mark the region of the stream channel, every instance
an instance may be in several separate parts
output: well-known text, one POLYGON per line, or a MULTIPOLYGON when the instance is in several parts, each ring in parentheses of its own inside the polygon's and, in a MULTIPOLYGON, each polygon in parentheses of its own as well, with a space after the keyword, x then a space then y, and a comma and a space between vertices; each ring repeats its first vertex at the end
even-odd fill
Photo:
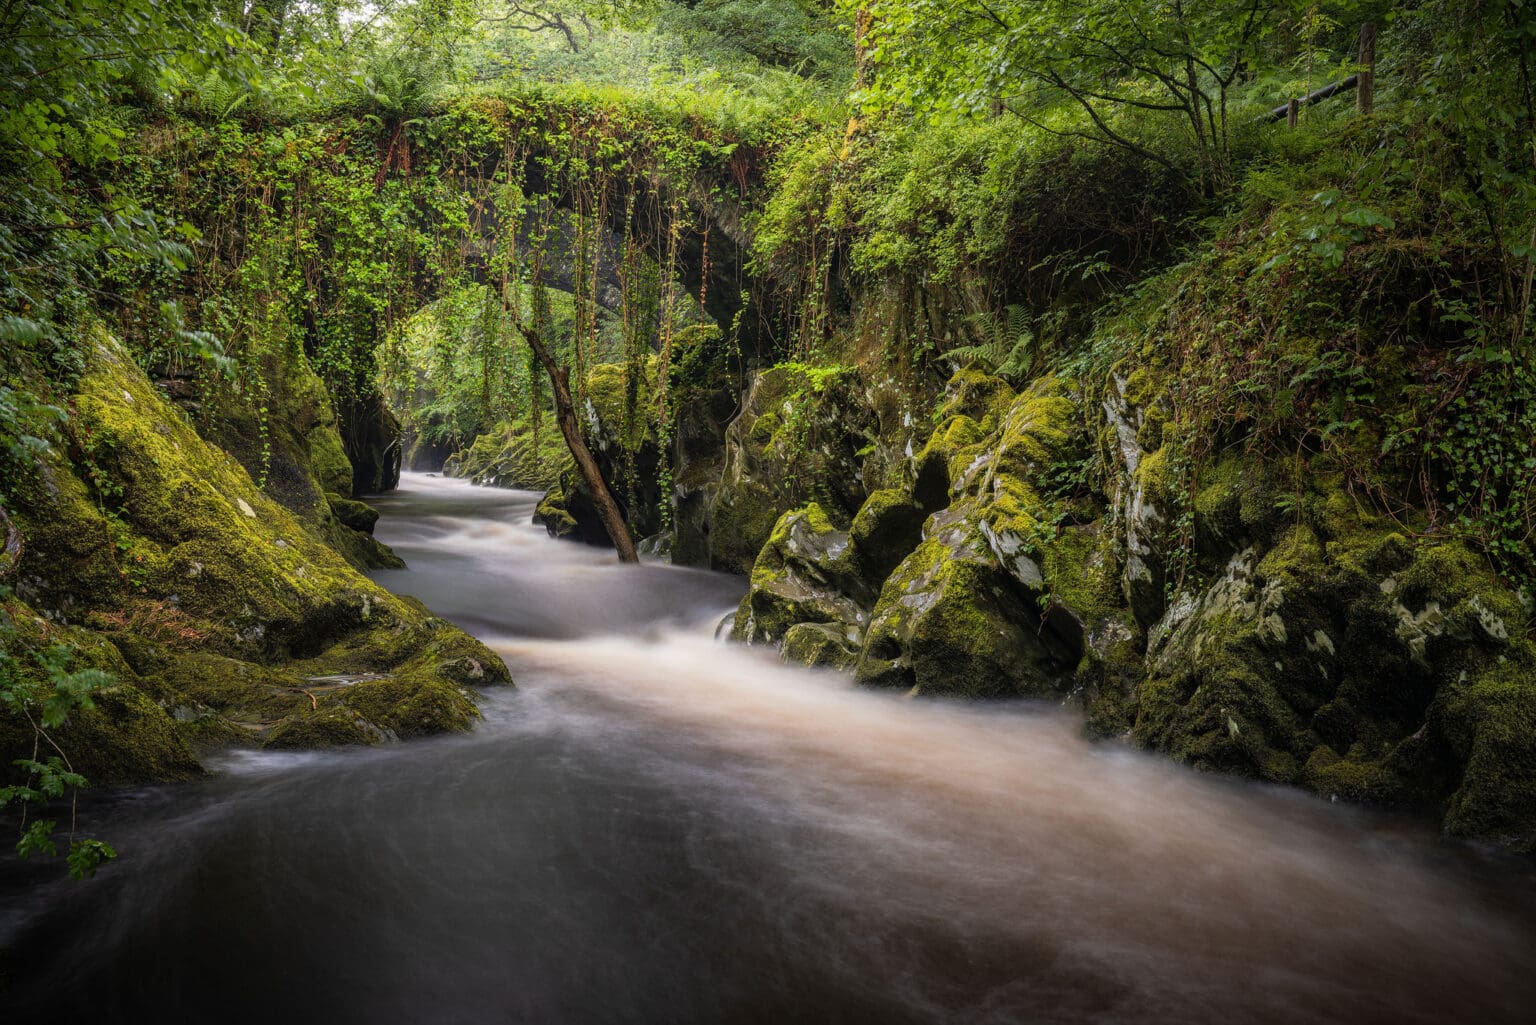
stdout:
POLYGON ((123 855, 89 884, 61 880, 62 870, 0 861, 0 1022, 506 1023, 1307 1022, 1536 1022, 1536 882, 1531 863, 1443 842, 1426 826, 1280 789, 1201 774, 1115 743, 1088 743, 1075 716, 1045 704, 960 704, 857 689, 844 676, 783 666, 771 654, 715 641, 715 627, 745 589, 738 578, 659 565, 620 567, 610 552, 551 540, 529 520, 537 495, 408 474, 398 492, 379 498, 379 533, 412 567, 374 575, 482 638, 506 658, 518 686, 485 694, 485 722, 469 735, 327 753, 233 752, 207 783, 117 792, 84 810, 123 855))

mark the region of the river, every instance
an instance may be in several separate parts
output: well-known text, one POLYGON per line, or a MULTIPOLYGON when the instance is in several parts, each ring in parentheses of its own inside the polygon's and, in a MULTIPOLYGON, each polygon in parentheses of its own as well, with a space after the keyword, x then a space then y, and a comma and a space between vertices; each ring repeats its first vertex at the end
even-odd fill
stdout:
POLYGON ((622 567, 605 551, 550 540, 528 521, 537 496, 407 474, 400 491, 380 499, 379 533, 412 567, 375 576, 480 636, 505 657, 519 686, 485 695, 485 722, 472 734, 357 751, 230 754, 209 783, 123 792, 92 805, 92 823, 123 852, 94 882, 77 885, 11 862, 0 874, 1 1022, 561 1023, 1250 1022, 1531 1022, 1536 1006, 1536 887, 1530 863, 1441 842, 1427 827, 1281 790, 1198 774, 1156 757, 1083 739, 1078 719, 1052 706, 911 701, 714 640, 714 627, 742 593, 740 579, 664 566, 622 567))

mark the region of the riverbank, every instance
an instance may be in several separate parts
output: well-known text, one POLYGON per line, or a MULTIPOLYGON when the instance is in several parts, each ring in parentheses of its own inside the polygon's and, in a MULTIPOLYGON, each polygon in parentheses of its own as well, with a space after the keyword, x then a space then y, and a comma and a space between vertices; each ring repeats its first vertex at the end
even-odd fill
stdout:
POLYGON ((424 596, 435 613, 470 627, 507 661, 520 687, 488 696, 474 733, 344 752, 234 754, 211 782, 125 793, 93 812, 124 852, 90 887, 24 886, 7 863, 0 947, 6 948, 8 1022, 85 1014, 104 1022, 165 1018, 348 1023, 380 1020, 622 1022, 1013 1022, 1050 1006, 1052 1021, 1225 1022, 1522 1022, 1536 991, 1526 969, 1536 942, 1536 895, 1527 865, 1440 842, 1424 827, 1279 789, 1197 773, 1155 756, 1083 739, 1080 720, 1048 705, 911 701, 711 639, 712 622, 740 594, 740 580, 658 565, 629 570, 598 549, 554 543, 525 519, 532 496, 407 475, 399 495, 383 498, 379 537, 403 553, 412 568, 379 575, 397 592, 424 596))

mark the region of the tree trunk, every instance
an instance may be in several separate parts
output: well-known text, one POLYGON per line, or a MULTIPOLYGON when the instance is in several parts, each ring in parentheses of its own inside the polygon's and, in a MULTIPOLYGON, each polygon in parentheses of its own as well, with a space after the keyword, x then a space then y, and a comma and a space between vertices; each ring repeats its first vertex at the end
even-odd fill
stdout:
POLYGON ((1374 74, 1376 59, 1376 44, 1377 30, 1374 22, 1367 22, 1361 25, 1359 36, 1358 63, 1360 67, 1356 89, 1357 108, 1360 113, 1371 114, 1374 106, 1374 74))
POLYGON ((626 522, 604 479, 595 459, 581 437, 570 389, 568 368, 558 366, 536 329, 517 323, 517 329, 529 343, 549 377, 554 395, 558 425, 578 468, 592 493, 594 503, 621 562, 638 563, 639 557, 626 522))

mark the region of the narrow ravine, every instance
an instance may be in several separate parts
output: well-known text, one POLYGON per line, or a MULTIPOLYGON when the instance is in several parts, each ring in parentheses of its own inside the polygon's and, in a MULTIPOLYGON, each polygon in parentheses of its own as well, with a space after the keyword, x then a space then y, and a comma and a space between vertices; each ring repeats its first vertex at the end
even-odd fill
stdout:
POLYGON ((487 696, 484 724, 471 735, 327 754, 231 754, 211 783, 118 795, 93 812, 124 854, 92 884, 38 884, 37 872, 6 862, 0 878, 0 963, 15 985, 0 994, 3 1021, 440 1022, 1525 1022, 1536 999, 1536 891, 1529 865, 1442 843, 1425 827, 1283 791, 1195 774, 1165 760, 1082 739, 1078 721, 1050 707, 909 701, 714 641, 714 628, 743 590, 738 579, 655 565, 625 568, 604 550, 551 541, 528 520, 536 496, 409 474, 399 492, 381 499, 379 533, 411 566, 376 578, 479 636, 505 656, 519 688, 487 696))

